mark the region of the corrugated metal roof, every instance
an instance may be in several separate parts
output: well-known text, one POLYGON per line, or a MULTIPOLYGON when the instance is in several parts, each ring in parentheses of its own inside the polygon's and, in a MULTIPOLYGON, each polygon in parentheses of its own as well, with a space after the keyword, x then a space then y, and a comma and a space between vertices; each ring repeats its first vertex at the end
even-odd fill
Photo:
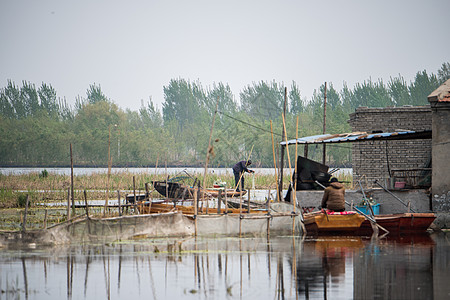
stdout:
MULTIPOLYGON (((336 134, 326 134, 304 137, 297 139, 288 140, 287 143, 288 145, 297 144, 310 144, 333 143, 358 142, 372 140, 392 140, 415 139, 431 139, 431 130, 426 130, 424 131, 400 131, 385 133, 373 133, 359 132, 336 134)), ((282 145, 286 145, 286 141, 279 143, 282 145)))

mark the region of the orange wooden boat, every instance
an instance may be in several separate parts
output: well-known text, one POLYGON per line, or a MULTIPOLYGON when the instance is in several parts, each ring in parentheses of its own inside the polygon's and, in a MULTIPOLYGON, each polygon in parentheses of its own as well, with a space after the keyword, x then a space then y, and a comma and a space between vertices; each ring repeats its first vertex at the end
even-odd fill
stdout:
POLYGON ((316 212, 308 213, 304 214, 304 223, 308 234, 327 233, 336 233, 334 234, 343 233, 352 233, 357 231, 365 220, 365 217, 355 212, 351 211, 347 211, 342 213, 326 212, 316 212))

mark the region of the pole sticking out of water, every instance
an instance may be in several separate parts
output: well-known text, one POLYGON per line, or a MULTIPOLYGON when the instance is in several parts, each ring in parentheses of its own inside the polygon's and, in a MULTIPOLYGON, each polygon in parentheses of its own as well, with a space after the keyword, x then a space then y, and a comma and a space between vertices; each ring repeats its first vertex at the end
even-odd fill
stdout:
POLYGON ((26 198, 26 202, 24 214, 22 225, 22 231, 25 232, 26 230, 26 222, 28 210, 29 202, 29 195, 27 194, 26 198))
POLYGON ((67 220, 70 220, 71 216, 70 215, 70 197, 71 193, 70 188, 68 188, 67 199, 67 220))
POLYGON ((279 202, 280 201, 279 194, 278 175, 277 172, 276 160, 275 153, 274 140, 273 133, 272 120, 270 120, 271 135, 272 141, 273 159, 274 163, 275 177, 276 184, 277 202, 279 202))
MULTIPOLYGON (((206 158, 205 162, 205 166, 203 182, 203 187, 204 191, 202 194, 202 201, 204 201, 205 194, 206 190, 206 181, 207 171, 210 154, 211 153, 213 153, 213 147, 211 146, 211 142, 212 136, 215 120, 217 113, 218 107, 219 97, 217 97, 216 106, 214 114, 210 131, 209 142, 207 150, 206 158)), ((206 212, 208 215, 208 206, 210 205, 206 205, 206 212)))
MULTIPOLYGON (((70 142, 70 151, 71 169, 71 195, 72 209, 73 215, 75 215, 75 211, 74 196, 74 183, 73 160, 72 144, 70 142)), ((70 216, 67 217, 70 218, 70 216)))
POLYGON ((88 191, 84 190, 84 196, 85 204, 86 216, 88 220, 89 218, 89 212, 88 207, 87 196, 87 192, 88 191))

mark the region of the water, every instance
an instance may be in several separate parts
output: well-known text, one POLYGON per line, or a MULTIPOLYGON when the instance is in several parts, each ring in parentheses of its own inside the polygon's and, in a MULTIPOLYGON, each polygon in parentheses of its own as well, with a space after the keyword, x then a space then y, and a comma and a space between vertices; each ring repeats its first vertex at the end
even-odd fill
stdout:
MULTIPOLYGON (((129 172, 135 174, 145 173, 148 174, 167 174, 171 176, 181 173, 185 171, 191 174, 204 174, 204 168, 167 168, 161 167, 159 168, 111 168, 111 173, 129 172)), ((36 168, 0 168, 0 174, 9 175, 18 175, 32 173, 40 173, 45 169, 50 173, 69 176, 71 173, 71 168, 54 168, 38 167, 36 168)), ((74 176, 83 175, 90 175, 96 173, 105 174, 108 172, 108 168, 74 168, 74 176)), ((233 173, 231 168, 208 168, 208 174, 228 175, 232 175, 233 173)), ((256 174, 265 175, 274 175, 275 173, 274 168, 251 168, 256 174)), ((333 173, 334 176, 347 175, 352 175, 352 168, 343 168, 333 173)), ((284 172, 290 172, 287 167, 284 172)))
POLYGON ((450 273, 450 251, 449 234, 442 233, 430 235, 394 237, 375 239, 368 237, 296 237, 286 236, 266 238, 215 238, 147 239, 121 242, 105 245, 76 245, 64 247, 39 248, 32 244, 28 248, 10 249, 0 249, 0 299, 219 299, 448 299, 450 295, 448 280, 450 273))

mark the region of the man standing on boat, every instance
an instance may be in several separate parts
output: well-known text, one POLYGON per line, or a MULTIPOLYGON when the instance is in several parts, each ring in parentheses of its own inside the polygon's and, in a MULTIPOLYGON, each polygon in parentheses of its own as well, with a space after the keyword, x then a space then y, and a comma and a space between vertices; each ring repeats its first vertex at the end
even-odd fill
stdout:
POLYGON ((247 168, 253 162, 250 160, 246 161, 241 161, 235 164, 232 169, 233 169, 233 173, 235 178, 235 185, 236 191, 240 191, 240 185, 242 189, 243 192, 244 190, 244 178, 243 173, 246 172, 250 173, 254 173, 254 171, 247 168))
POLYGON ((333 177, 330 181, 330 185, 326 188, 325 188, 323 197, 321 205, 322 208, 325 208, 336 212, 340 212, 345 211, 345 189, 342 183, 338 182, 337 178, 333 177))

